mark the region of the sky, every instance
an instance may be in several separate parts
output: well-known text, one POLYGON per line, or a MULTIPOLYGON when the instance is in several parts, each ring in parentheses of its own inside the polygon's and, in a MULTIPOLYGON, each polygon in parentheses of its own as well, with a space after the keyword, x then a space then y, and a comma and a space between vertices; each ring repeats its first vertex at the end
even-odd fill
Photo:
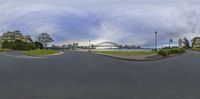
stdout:
POLYGON ((187 37, 190 41, 194 36, 200 36, 200 1, 196 0, 0 0, 0 35, 8 31, 20 30, 24 35, 30 35, 34 38, 39 34, 44 32, 49 34, 54 40, 56 44, 66 44, 74 42, 77 42, 81 45, 87 45, 89 40, 94 44, 96 44, 104 41, 108 41, 115 42, 119 44, 124 44, 135 45, 145 47, 150 47, 154 46, 154 32, 157 31, 158 33, 158 41, 159 46, 167 45, 170 39, 174 39, 174 45, 176 45, 179 38, 187 37))

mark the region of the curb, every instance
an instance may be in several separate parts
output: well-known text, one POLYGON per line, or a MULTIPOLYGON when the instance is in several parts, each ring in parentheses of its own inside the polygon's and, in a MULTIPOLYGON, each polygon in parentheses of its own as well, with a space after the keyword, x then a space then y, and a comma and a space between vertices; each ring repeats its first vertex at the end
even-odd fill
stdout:
POLYGON ((132 61, 154 61, 167 59, 172 58, 178 56, 183 54, 176 54, 166 57, 159 58, 145 59, 134 59, 122 58, 108 55, 96 53, 92 53, 94 54, 103 56, 107 57, 111 57, 111 58, 123 60, 132 61))
POLYGON ((64 54, 64 52, 60 52, 58 53, 46 55, 37 56, 36 54, 35 56, 27 55, 23 54, 23 55, 33 57, 37 57, 46 58, 52 56, 56 56, 64 54))
POLYGON ((49 56, 55 56, 64 54, 64 52, 60 52, 58 53, 52 54, 50 55, 46 55, 49 56))

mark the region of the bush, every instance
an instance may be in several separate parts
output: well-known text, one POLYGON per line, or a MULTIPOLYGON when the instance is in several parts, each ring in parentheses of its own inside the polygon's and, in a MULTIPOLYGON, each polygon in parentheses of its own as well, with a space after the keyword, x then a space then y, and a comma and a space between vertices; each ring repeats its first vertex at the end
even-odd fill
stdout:
POLYGON ((170 53, 171 52, 167 49, 162 49, 157 53, 160 55, 167 57, 170 53))
POLYGON ((20 40, 16 40, 12 42, 4 41, 2 44, 2 48, 10 49, 17 50, 32 50, 37 49, 34 43, 28 43, 20 40))
POLYGON ((185 52, 185 49, 183 48, 174 48, 170 49, 161 49, 158 53, 158 54, 166 57, 172 54, 180 54, 185 52))

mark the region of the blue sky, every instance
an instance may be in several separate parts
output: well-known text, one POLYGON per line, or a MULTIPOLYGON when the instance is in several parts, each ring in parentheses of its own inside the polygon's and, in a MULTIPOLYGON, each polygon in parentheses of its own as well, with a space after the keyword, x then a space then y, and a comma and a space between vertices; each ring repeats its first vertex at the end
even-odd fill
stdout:
POLYGON ((146 47, 153 46, 154 42, 154 31, 158 31, 159 35, 159 45, 163 45, 168 44, 168 39, 170 38, 174 39, 175 43, 180 38, 186 37, 190 39, 195 36, 200 36, 200 12, 197 10, 200 9, 200 2, 197 0, 142 0, 0 0, 0 35, 4 32, 9 31, 19 30, 28 35, 36 36, 40 33, 45 32, 49 33, 54 39, 56 44, 64 44, 74 42, 78 42, 83 45, 88 43, 88 39, 92 41, 92 43, 96 43, 104 41, 112 41, 121 44, 142 45, 140 46, 146 47))

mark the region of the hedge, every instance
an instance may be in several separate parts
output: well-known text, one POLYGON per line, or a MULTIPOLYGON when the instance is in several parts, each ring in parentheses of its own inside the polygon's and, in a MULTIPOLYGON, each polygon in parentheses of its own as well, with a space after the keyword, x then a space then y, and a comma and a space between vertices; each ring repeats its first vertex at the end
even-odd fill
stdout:
POLYGON ((3 42, 2 47, 3 48, 7 49, 20 50, 32 50, 37 49, 37 48, 34 43, 29 43, 19 40, 18 40, 11 42, 5 41, 3 42))
POLYGON ((166 57, 172 54, 180 54, 185 52, 186 50, 183 48, 173 48, 169 49, 161 49, 158 53, 158 54, 166 57))

